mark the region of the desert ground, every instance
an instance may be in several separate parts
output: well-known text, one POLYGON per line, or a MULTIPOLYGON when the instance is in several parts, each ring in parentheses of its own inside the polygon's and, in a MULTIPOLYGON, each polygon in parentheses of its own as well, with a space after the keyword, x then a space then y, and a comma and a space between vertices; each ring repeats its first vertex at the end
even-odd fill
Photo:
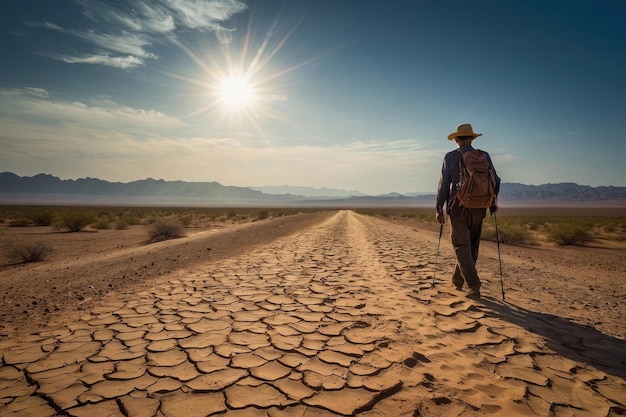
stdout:
POLYGON ((593 244, 579 247, 500 245, 500 256, 495 242, 482 241, 478 267, 483 283, 481 300, 472 300, 449 282, 455 263, 447 224, 438 251, 439 225, 417 219, 370 216, 347 210, 325 210, 259 220, 214 224, 186 228, 186 237, 148 244, 145 224, 122 230, 88 230, 76 233, 57 232, 48 227, 13 228, 0 223, 0 245, 4 251, 15 241, 34 240, 48 243, 55 249, 43 262, 0 266, 0 416, 125 416, 129 417, 219 416, 319 417, 342 416, 626 416, 626 284, 625 243, 593 244))

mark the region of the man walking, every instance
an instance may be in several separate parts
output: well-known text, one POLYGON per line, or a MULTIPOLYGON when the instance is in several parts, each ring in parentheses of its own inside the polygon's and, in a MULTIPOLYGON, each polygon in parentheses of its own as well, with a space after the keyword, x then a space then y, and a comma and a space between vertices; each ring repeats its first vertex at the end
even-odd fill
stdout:
MULTIPOLYGON (((473 132, 471 124, 460 124, 455 132, 449 134, 448 139, 456 141, 457 149, 449 152, 445 155, 438 187, 436 206, 436 219, 442 226, 445 222, 444 203, 451 222, 451 239, 457 258, 457 264, 452 278, 452 282, 456 289, 460 291, 466 282, 469 289, 466 295, 472 298, 480 298, 480 292, 481 282, 476 269, 483 221, 488 207, 493 214, 498 209, 495 197, 499 191, 500 179, 496 174, 489 154, 483 151, 477 150, 472 147, 473 140, 482 135, 473 132), (482 182, 489 182, 490 195, 478 197, 467 191, 466 187, 469 182, 467 172, 471 170, 472 161, 481 160, 487 173, 482 182)), ((474 177, 479 178, 477 173, 474 177)))

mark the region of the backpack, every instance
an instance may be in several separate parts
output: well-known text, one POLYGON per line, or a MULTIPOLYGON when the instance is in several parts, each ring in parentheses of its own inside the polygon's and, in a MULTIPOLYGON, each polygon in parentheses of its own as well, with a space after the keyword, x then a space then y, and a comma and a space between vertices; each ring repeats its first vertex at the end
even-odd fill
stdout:
POLYGON ((470 208, 488 208, 492 206, 496 197, 495 188, 495 172, 490 167, 488 153, 478 149, 467 151, 457 150, 463 155, 459 163, 460 180, 457 186, 456 198, 463 207, 470 208))

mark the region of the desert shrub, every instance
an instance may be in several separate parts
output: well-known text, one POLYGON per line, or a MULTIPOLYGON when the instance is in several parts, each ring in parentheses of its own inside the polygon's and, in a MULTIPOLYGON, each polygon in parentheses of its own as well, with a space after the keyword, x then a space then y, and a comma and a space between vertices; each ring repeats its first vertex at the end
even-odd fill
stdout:
POLYGON ((269 212, 266 210, 262 210, 258 212, 257 217, 260 220, 267 219, 269 216, 269 212))
POLYGON ((106 218, 98 218, 92 225, 93 228, 96 229, 109 229, 110 227, 110 221, 106 218))
POLYGON ((609 233, 613 233, 617 232, 620 228, 620 226, 619 219, 608 219, 601 223, 602 228, 605 232, 609 233))
POLYGON ((354 210, 358 213, 371 216, 376 216, 388 218, 403 218, 414 219, 423 222, 435 222, 434 210, 419 208, 414 209, 378 208, 363 208, 354 210))
POLYGON ((185 236, 183 225, 178 220, 166 218, 162 218, 155 221, 151 226, 149 233, 150 241, 154 242, 178 238, 185 236))
POLYGON ((34 209, 30 214, 31 220, 32 218, 33 223, 39 226, 48 226, 52 224, 54 219, 54 211, 47 209, 34 209))
POLYGON ((114 228, 116 230, 124 230, 128 229, 128 225, 124 222, 120 220, 115 223, 114 228))
POLYGON ((126 225, 139 225, 141 221, 140 217, 139 217, 131 212, 127 211, 122 214, 121 219, 126 225))
POLYGON ((10 260, 23 263, 38 262, 43 260, 47 254, 51 252, 51 247, 41 242, 30 243, 14 244, 9 251, 8 256, 10 260))
POLYGON ((56 227, 60 228, 64 228, 72 232, 78 232, 80 231, 95 221, 95 215, 92 211, 83 209, 70 209, 60 213, 60 220, 56 227))
POLYGON ((534 231, 535 231, 539 230, 539 226, 541 226, 535 221, 530 221, 528 224, 528 229, 534 231))
MULTIPOLYGON (((526 244, 531 243, 532 239, 529 233, 526 229, 517 226, 499 225, 498 230, 498 238, 500 243, 507 244, 526 244)), ((495 228, 490 227, 484 229, 481 235, 481 240, 496 241, 496 232, 495 228)))
POLYGON ((191 215, 185 215, 187 216, 180 217, 179 220, 184 227, 189 227, 192 222, 193 218, 193 216, 191 215))
POLYGON ((504 227, 499 227, 498 231, 500 235, 500 241, 506 244, 519 244, 528 243, 532 241, 530 234, 527 229, 523 226, 519 225, 504 225, 504 227))
POLYGON ((10 221, 9 226, 12 227, 27 227, 32 225, 33 224, 31 220, 31 219, 25 217, 21 217, 10 221))
POLYGON ((581 245, 593 239, 588 226, 572 223, 558 223, 547 227, 547 239, 560 245, 581 245))
POLYGON ((237 212, 233 210, 228 210, 226 214, 226 215, 228 219, 232 219, 236 217, 237 216, 237 212))

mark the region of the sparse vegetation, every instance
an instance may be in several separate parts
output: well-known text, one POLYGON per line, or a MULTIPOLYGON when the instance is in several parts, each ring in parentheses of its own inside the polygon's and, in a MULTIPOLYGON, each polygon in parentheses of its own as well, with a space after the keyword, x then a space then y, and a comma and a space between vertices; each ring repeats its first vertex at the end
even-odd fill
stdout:
MULTIPOLYGON (((528 229, 522 225, 503 223, 505 224, 498 224, 498 238, 500 243, 516 245, 523 244, 531 244, 535 243, 528 229)), ((481 236, 482 240, 496 241, 496 227, 484 227, 481 236)))
POLYGON ((193 220, 193 216, 191 215, 186 215, 181 217, 180 216, 179 220, 184 227, 189 227, 191 224, 193 220))
POLYGON ((38 226, 48 226, 52 224, 54 220, 54 212, 50 209, 43 208, 39 208, 33 210, 30 216, 34 224, 38 226))
POLYGON ((404 209, 382 208, 360 208, 354 210, 358 213, 361 214, 391 218, 403 218, 414 219, 426 222, 435 222, 434 210, 424 208, 404 209))
POLYGON ((10 261, 25 263, 38 262, 44 260, 45 256, 52 251, 51 247, 41 242, 34 242, 32 243, 17 243, 13 245, 9 251, 8 256, 10 261))
POLYGON ((124 230, 128 229, 128 225, 124 222, 120 220, 115 223, 114 228, 116 230, 124 230))
POLYGON ((32 221, 30 219, 23 217, 16 219, 10 221, 9 226, 12 227, 27 227, 32 225, 32 221))
POLYGON ((110 221, 106 218, 101 218, 103 217, 96 219, 92 225, 91 226, 95 229, 103 230, 105 229, 109 229, 110 227, 110 221))
POLYGON ((59 221, 56 226, 60 229, 66 229, 71 232, 79 232, 94 222, 96 219, 94 212, 88 209, 71 209, 62 211, 59 215, 59 221))
MULTIPOLYGON (((90 225, 96 229, 112 228, 116 230, 125 230, 130 226, 141 225, 153 228, 154 223, 162 219, 176 219, 180 228, 193 226, 204 227, 214 224, 228 224, 253 221, 296 214, 300 212, 319 212, 320 208, 253 208, 213 207, 209 208, 169 207, 80 207, 66 207, 0 206, 0 221, 4 222, 5 226, 24 227, 52 225, 56 228, 77 232, 90 225)), ((542 215, 512 215, 516 210, 501 210, 498 214, 499 241, 504 244, 523 245, 554 244, 561 245, 584 245, 593 242, 626 242, 626 217, 616 210, 605 216, 606 210, 589 212, 597 215, 576 215, 576 210, 548 209, 537 208, 536 212, 542 215)), ((434 209, 426 208, 357 208, 357 213, 399 220, 414 220, 435 225, 434 209)), ((483 228, 483 239, 495 241, 495 230, 494 217, 487 215, 483 228)), ((524 213, 536 209, 531 208, 516 211, 524 213)), ((157 240, 161 238, 161 232, 155 231, 157 240)), ((156 227, 163 227, 161 223, 156 227)))
POLYGON ((547 232, 548 240, 556 243, 560 245, 581 245, 590 241, 593 239, 588 225, 572 223, 563 223, 549 226, 547 232))
MULTIPOLYGON (((515 245, 538 245, 544 243, 562 245, 581 245, 600 240, 616 242, 626 242, 626 218, 619 215, 613 216, 546 215, 534 216, 521 216, 503 215, 499 211, 498 216, 498 230, 500 243, 515 245)), ((365 209, 356 209, 357 213, 396 219, 407 218, 425 222, 435 223, 434 211, 426 208, 405 209, 401 208, 367 208, 365 209)), ((495 222, 495 217, 487 215, 483 225, 482 239, 496 241, 495 222)), ((534 210, 530 208, 525 210, 534 210)))
POLYGON ((185 235, 183 226, 179 220, 168 218, 160 218, 155 221, 151 226, 149 232, 150 242, 156 242, 166 240, 174 239, 183 237, 185 235))
POLYGON ((137 215, 129 211, 125 211, 122 215, 121 217, 121 221, 125 224, 130 226, 131 225, 139 225, 141 222, 141 218, 137 215))

